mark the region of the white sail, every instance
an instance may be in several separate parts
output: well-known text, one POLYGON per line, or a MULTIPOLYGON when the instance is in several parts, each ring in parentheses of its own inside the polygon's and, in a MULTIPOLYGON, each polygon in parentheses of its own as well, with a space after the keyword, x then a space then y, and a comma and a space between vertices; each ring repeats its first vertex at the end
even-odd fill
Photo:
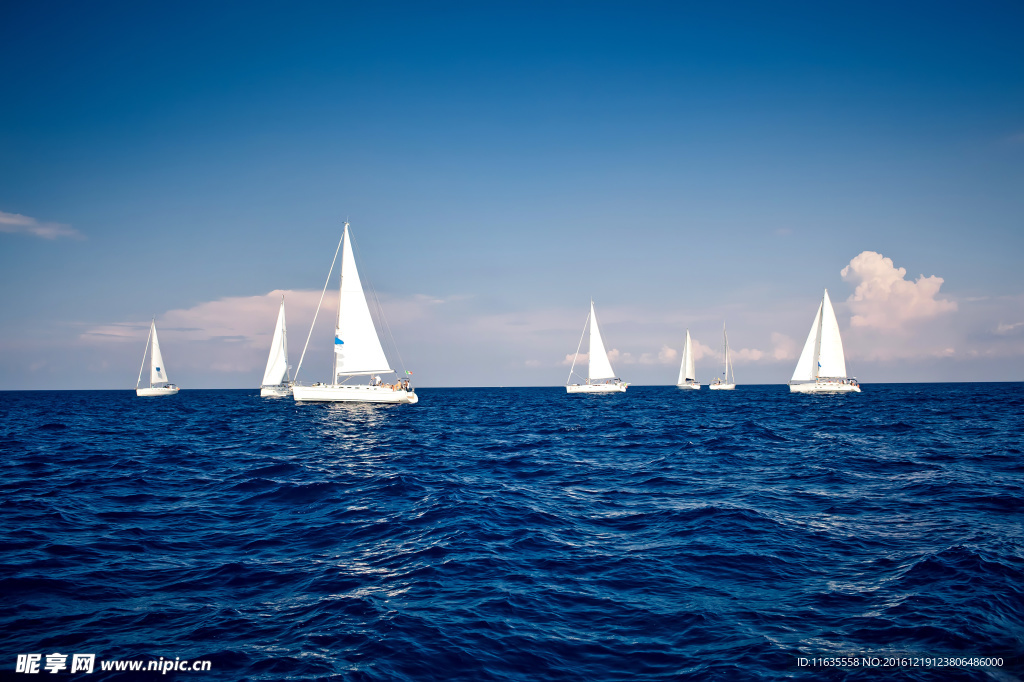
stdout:
POLYGON ((343 239, 339 308, 334 341, 335 355, 333 383, 341 375, 389 373, 395 371, 390 368, 374 325, 355 263, 348 226, 346 222, 343 239))
POLYGON ((276 325, 272 341, 268 360, 262 382, 262 386, 274 386, 283 384, 288 374, 287 339, 284 298, 282 298, 276 325))
POLYGON ((825 290, 822 303, 821 318, 821 327, 818 358, 817 376, 823 377, 840 378, 846 378, 846 367, 844 353, 838 323, 827 290, 825 290))
POLYGON ((164 384, 168 383, 167 373, 163 361, 154 320, 151 327, 151 372, 150 385, 164 384))
POLYGON ((677 381, 677 386, 687 381, 695 380, 695 365, 690 334, 687 328, 686 332, 679 374, 677 381))
POLYGON ((588 378, 592 380, 608 379, 616 376, 608 358, 607 352, 601 336, 595 314, 593 302, 591 302, 590 321, 589 370, 588 378))
POLYGON ((792 377, 791 381, 795 382, 814 381, 818 375, 817 369, 818 353, 821 337, 822 304, 820 304, 811 326, 810 330, 792 377))

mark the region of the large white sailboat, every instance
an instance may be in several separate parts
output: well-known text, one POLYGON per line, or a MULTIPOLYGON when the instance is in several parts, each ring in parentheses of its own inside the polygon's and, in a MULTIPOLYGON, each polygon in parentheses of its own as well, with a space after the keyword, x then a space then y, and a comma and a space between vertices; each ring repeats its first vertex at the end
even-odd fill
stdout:
MULTIPOLYGON (((298 402, 361 402, 403 404, 416 404, 418 397, 407 381, 396 378, 393 384, 382 384, 380 374, 396 373, 389 365, 373 322, 357 269, 352 248, 348 222, 346 222, 339 247, 342 255, 339 295, 339 307, 334 336, 333 368, 330 382, 306 386, 295 383, 292 388, 293 398, 298 402), (369 377, 369 383, 355 383, 356 377, 369 377)), ((301 356, 296 376, 301 369, 302 361, 301 356)))
POLYGON ((837 320, 826 288, 801 354, 789 384, 790 391, 796 393, 835 393, 860 392, 861 388, 855 378, 847 379, 845 359, 837 320))
POLYGON ((159 345, 158 337, 154 318, 152 323, 137 382, 136 392, 137 396, 146 397, 173 395, 179 393, 179 387, 169 382, 159 345), (151 369, 149 387, 140 387, 141 379, 147 354, 149 353, 151 369))
POLYGON ((736 386, 729 349, 728 340, 725 324, 723 323, 724 370, 723 377, 714 379, 708 386, 710 390, 734 390, 736 386))
POLYGON ((593 301, 591 301, 590 311, 584 326, 584 335, 589 324, 590 335, 589 340, 589 349, 588 374, 584 383, 571 384, 575 364, 582 346, 583 334, 581 338, 570 371, 566 386, 567 393, 612 393, 625 392, 628 384, 617 378, 611 366, 600 332, 596 318, 593 301))
POLYGON ((286 397, 291 395, 292 389, 287 354, 287 337, 284 300, 283 295, 266 367, 261 386, 261 397, 286 397))
POLYGON ((689 390, 699 390, 701 386, 695 377, 695 366, 691 338, 688 328, 686 332, 680 369, 677 381, 677 388, 689 390))

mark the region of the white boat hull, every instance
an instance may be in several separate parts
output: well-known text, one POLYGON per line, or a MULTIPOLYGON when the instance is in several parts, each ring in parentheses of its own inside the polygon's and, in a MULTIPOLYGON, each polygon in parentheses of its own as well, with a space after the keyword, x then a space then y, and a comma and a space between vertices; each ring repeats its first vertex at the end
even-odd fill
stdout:
POLYGON ((713 383, 708 386, 709 390, 735 390, 736 385, 732 383, 713 383))
POLYGON ((693 381, 695 382, 689 382, 677 384, 677 388, 685 390, 700 390, 701 386, 699 382, 693 381))
POLYGON ((292 395, 292 387, 290 386, 280 385, 282 386, 262 386, 260 395, 263 397, 288 397, 292 395))
POLYGON ((815 382, 790 383, 789 386, 791 393, 843 393, 862 392, 859 384, 853 383, 849 383, 839 380, 819 380, 815 382))
POLYGON ((137 397, 151 397, 171 395, 177 394, 180 389, 176 386, 166 386, 162 387, 140 387, 136 389, 137 397))
POLYGON ((296 402, 360 402, 394 404, 414 404, 418 403, 418 397, 414 391, 407 391, 400 389, 395 389, 385 386, 359 385, 325 385, 301 386, 295 385, 292 389, 292 395, 296 402))
POLYGON ((575 384, 566 386, 567 393, 586 393, 590 394, 613 393, 625 392, 628 384, 619 382, 620 383, 598 384, 575 384))

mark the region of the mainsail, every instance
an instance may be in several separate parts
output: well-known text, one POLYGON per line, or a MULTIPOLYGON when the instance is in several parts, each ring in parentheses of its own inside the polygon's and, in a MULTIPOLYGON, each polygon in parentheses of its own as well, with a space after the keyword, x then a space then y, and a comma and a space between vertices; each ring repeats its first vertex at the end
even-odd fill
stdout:
POLYGON ((679 375, 677 381, 677 386, 685 382, 695 380, 695 366, 691 338, 687 328, 686 332, 683 350, 683 355, 680 367, 679 375))
POLYGON ((835 378, 846 378, 845 358, 838 323, 827 290, 825 290, 822 304, 821 325, 821 332, 817 376, 835 378))
POLYGON ((590 314, 589 372, 588 377, 592 380, 608 379, 616 376, 609 360, 599 329, 592 300, 590 314))
POLYGON ((335 356, 334 369, 334 383, 338 376, 393 372, 388 363, 374 325, 356 266, 348 226, 346 222, 343 239, 339 308, 334 341, 335 356))
POLYGON ((269 356, 262 382, 262 386, 280 386, 288 375, 287 340, 284 299, 282 298, 278 318, 273 337, 269 356))
POLYGON ((150 385, 164 384, 168 383, 167 375, 159 345, 154 319, 151 326, 151 372, 150 385))

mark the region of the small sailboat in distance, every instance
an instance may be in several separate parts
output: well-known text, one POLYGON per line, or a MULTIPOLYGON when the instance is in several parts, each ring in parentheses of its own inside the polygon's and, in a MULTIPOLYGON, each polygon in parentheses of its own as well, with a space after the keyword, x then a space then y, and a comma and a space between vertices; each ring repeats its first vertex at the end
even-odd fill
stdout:
POLYGON ((584 326, 584 335, 588 326, 590 331, 588 363, 588 374, 584 384, 570 384, 583 339, 582 334, 569 374, 566 385, 567 393, 614 393, 625 392, 628 385, 617 378, 611 366, 600 332, 596 318, 593 301, 591 301, 590 311, 584 326))
POLYGON ((679 374, 677 381, 677 388, 689 390, 700 390, 700 384, 695 377, 695 366, 691 338, 688 328, 686 332, 681 363, 679 374))
POLYGON ((847 379, 845 357, 836 317, 826 288, 801 354, 789 384, 790 391, 794 393, 837 393, 862 392, 856 378, 847 379))
MULTIPOLYGON (((342 238, 338 246, 342 256, 339 290, 339 307, 334 336, 333 368, 330 382, 305 386, 295 382, 292 387, 292 395, 296 402, 361 402, 403 404, 416 404, 418 397, 407 380, 396 379, 394 384, 382 384, 379 375, 396 372, 390 367, 374 324, 356 266, 349 230, 349 223, 345 221, 342 238), (353 383, 354 378, 369 375, 369 383, 353 383)), ((304 349, 296 374, 301 370, 304 349)), ((311 336, 316 320, 315 316, 310 331, 311 336)), ((331 275, 329 271, 325 291, 331 275)))
POLYGON ((173 395, 179 393, 179 387, 169 382, 160 349, 154 317, 152 322, 148 339, 141 366, 136 389, 137 396, 146 397, 173 395), (144 388, 140 386, 147 353, 150 357, 151 371, 149 386, 144 388))
POLYGON ((725 324, 723 323, 724 370, 723 377, 717 378, 709 384, 709 390, 734 390, 736 386, 729 349, 728 340, 725 324))
POLYGON ((261 397, 288 397, 292 391, 287 354, 287 338, 284 297, 282 296, 279 312, 264 376, 261 385, 261 397))

